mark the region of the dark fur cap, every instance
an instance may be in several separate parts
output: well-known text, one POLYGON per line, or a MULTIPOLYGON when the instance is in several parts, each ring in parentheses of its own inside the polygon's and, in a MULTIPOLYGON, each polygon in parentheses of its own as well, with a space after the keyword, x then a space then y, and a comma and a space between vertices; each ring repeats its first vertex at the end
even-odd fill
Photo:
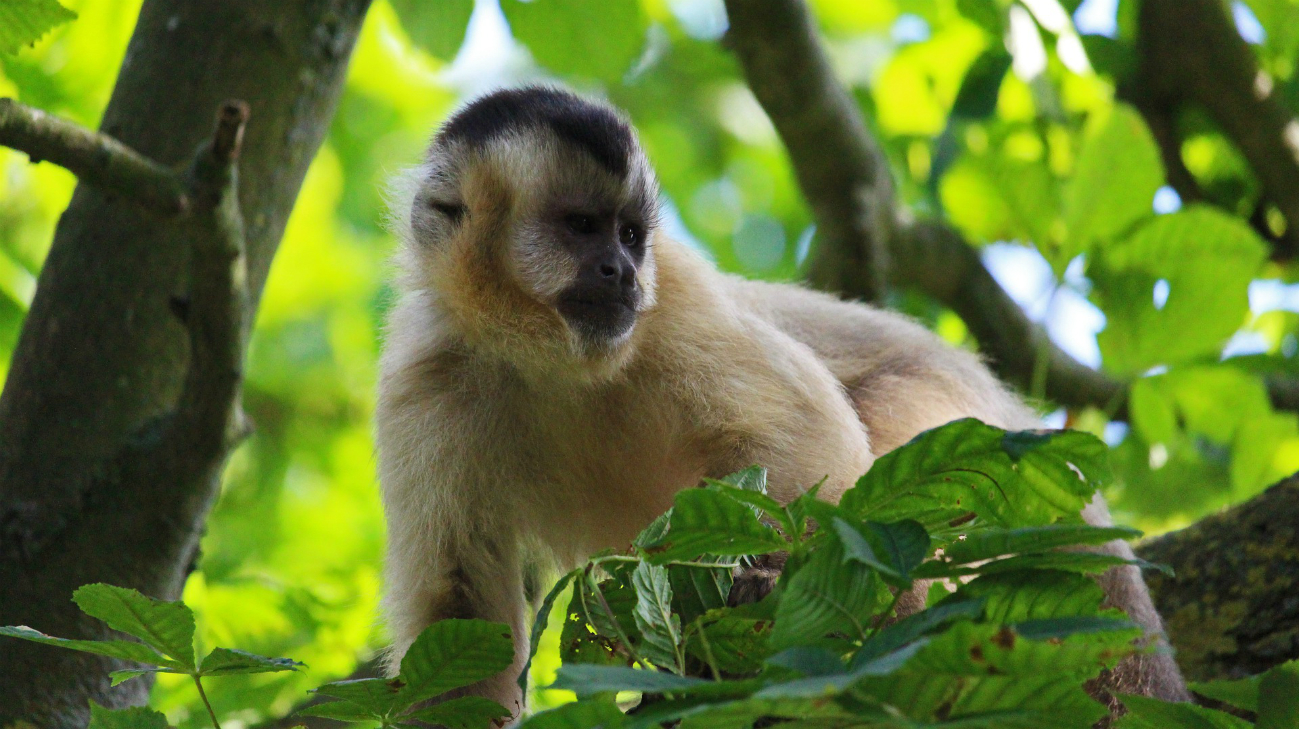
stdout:
POLYGON ((627 122, 611 108, 582 98, 568 91, 552 87, 527 86, 520 88, 500 90, 478 98, 463 108, 444 124, 434 141, 435 147, 461 141, 479 149, 512 130, 543 128, 551 131, 562 140, 585 152, 606 169, 621 178, 627 176, 629 160, 636 150, 635 137, 627 122))

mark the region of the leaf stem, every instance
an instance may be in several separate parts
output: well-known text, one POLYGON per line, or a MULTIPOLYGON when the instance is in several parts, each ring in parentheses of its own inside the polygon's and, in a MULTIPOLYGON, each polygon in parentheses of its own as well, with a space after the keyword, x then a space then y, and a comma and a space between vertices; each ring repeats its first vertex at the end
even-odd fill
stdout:
POLYGON ((864 641, 870 641, 883 627, 885 623, 893 612, 905 591, 905 589, 899 588, 896 591, 891 602, 887 608, 880 616, 874 627, 864 641))
POLYGON ((201 683, 199 675, 195 674, 191 675, 194 680, 197 690, 210 717, 214 728, 220 730, 221 727, 210 702, 201 683))
POLYGON ((716 666, 716 661, 713 654, 703 626, 703 616, 700 616, 693 622, 696 633, 700 639, 705 656, 706 662, 712 676, 715 681, 721 681, 720 673, 716 666))
MULTIPOLYGON (((664 565, 712 569, 726 569, 733 570, 740 567, 740 563, 726 563, 691 561, 667 561, 664 565)), ((642 563, 642 558, 633 556, 611 555, 594 559, 590 561, 593 565, 605 562, 642 563)))

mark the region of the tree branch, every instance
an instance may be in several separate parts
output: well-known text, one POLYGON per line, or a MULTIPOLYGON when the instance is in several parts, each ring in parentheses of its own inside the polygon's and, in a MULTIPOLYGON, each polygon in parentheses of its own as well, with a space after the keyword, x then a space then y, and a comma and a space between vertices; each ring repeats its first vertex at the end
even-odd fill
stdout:
POLYGON ((71 171, 81 180, 99 187, 107 192, 136 200, 152 210, 167 215, 183 214, 190 204, 176 173, 136 152, 108 135, 91 131, 72 122, 22 104, 11 98, 0 98, 0 144, 27 153, 33 162, 50 161, 71 171))
MULTIPOLYGON (((1239 35, 1221 0, 1144 0, 1139 7, 1137 48, 1139 60, 1135 90, 1152 101, 1138 105, 1159 138, 1163 121, 1151 112, 1162 108, 1171 114, 1183 105, 1194 104, 1204 108, 1241 152, 1262 185, 1264 198, 1276 205, 1287 221, 1287 231, 1279 237, 1270 233, 1264 237, 1274 245, 1273 259, 1294 261, 1297 257, 1298 209, 1300 205, 1300 163, 1297 150, 1297 128, 1294 110, 1285 110, 1265 75, 1261 73, 1250 47, 1239 35)), ((1181 143, 1170 128, 1168 138, 1160 140, 1172 184, 1181 181, 1181 143)))
POLYGON ((1094 405, 1122 411, 1127 387, 1078 362, 1051 343, 1043 329, 1032 322, 983 267, 976 252, 949 226, 935 222, 911 222, 897 213, 889 167, 866 128, 857 106, 833 75, 808 10, 800 0, 727 0, 730 43, 735 47, 750 86, 781 135, 818 224, 817 262, 810 268, 810 280, 819 287, 854 297, 876 299, 878 290, 871 284, 885 275, 885 270, 854 273, 883 263, 885 256, 868 253, 886 244, 894 266, 888 277, 897 285, 915 285, 956 311, 967 323, 1001 377, 1027 390, 1041 362, 1047 369, 1040 373, 1048 398, 1068 406, 1094 405))
POLYGON ((808 275, 820 288, 848 293, 868 301, 882 302, 887 285, 889 248, 894 230, 894 190, 886 159, 869 134, 857 105, 835 78, 821 46, 815 22, 799 3, 758 0, 728 0, 726 4, 731 27, 725 39, 739 58, 749 85, 790 150, 792 164, 815 220, 820 244, 815 248, 808 275))
MULTIPOLYGON (((735 48, 747 80, 783 140, 818 225, 819 240, 809 278, 819 288, 871 301, 879 298, 881 276, 900 286, 914 285, 955 311, 966 323, 1000 377, 1024 390, 1041 393, 1067 407, 1097 406, 1120 420, 1127 419, 1127 385, 1079 362, 1051 342, 1043 328, 1031 321, 984 267, 977 253, 952 226, 936 221, 914 221, 896 202, 888 163, 870 135, 856 104, 834 77, 807 7, 801 0, 725 0, 730 24, 726 41, 735 48), (887 246, 887 256, 875 250, 887 246)), ((1294 401, 1286 392, 1271 393, 1276 404, 1294 401)), ((1287 386, 1270 381, 1270 392, 1287 386)))

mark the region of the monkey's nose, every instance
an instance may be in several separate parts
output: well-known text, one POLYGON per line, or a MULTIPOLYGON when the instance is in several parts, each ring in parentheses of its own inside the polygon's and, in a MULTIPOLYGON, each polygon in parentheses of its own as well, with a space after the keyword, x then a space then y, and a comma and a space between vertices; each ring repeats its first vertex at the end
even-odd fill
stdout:
POLYGON ((594 268, 601 287, 611 289, 626 291, 635 286, 635 264, 620 253, 614 256, 603 258, 597 262, 594 268))

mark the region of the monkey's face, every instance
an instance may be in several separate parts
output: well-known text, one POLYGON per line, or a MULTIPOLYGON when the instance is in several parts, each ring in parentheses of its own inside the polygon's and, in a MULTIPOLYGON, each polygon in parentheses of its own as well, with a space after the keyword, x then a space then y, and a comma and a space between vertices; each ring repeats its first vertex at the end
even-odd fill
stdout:
POLYGON ((641 314, 654 305, 656 287, 653 242, 658 216, 657 183, 627 123, 607 108, 549 88, 496 93, 475 102, 448 121, 433 143, 411 211, 412 241, 427 287, 437 295, 466 337, 516 359, 555 360, 567 353, 585 360, 610 359, 628 349, 641 314))

